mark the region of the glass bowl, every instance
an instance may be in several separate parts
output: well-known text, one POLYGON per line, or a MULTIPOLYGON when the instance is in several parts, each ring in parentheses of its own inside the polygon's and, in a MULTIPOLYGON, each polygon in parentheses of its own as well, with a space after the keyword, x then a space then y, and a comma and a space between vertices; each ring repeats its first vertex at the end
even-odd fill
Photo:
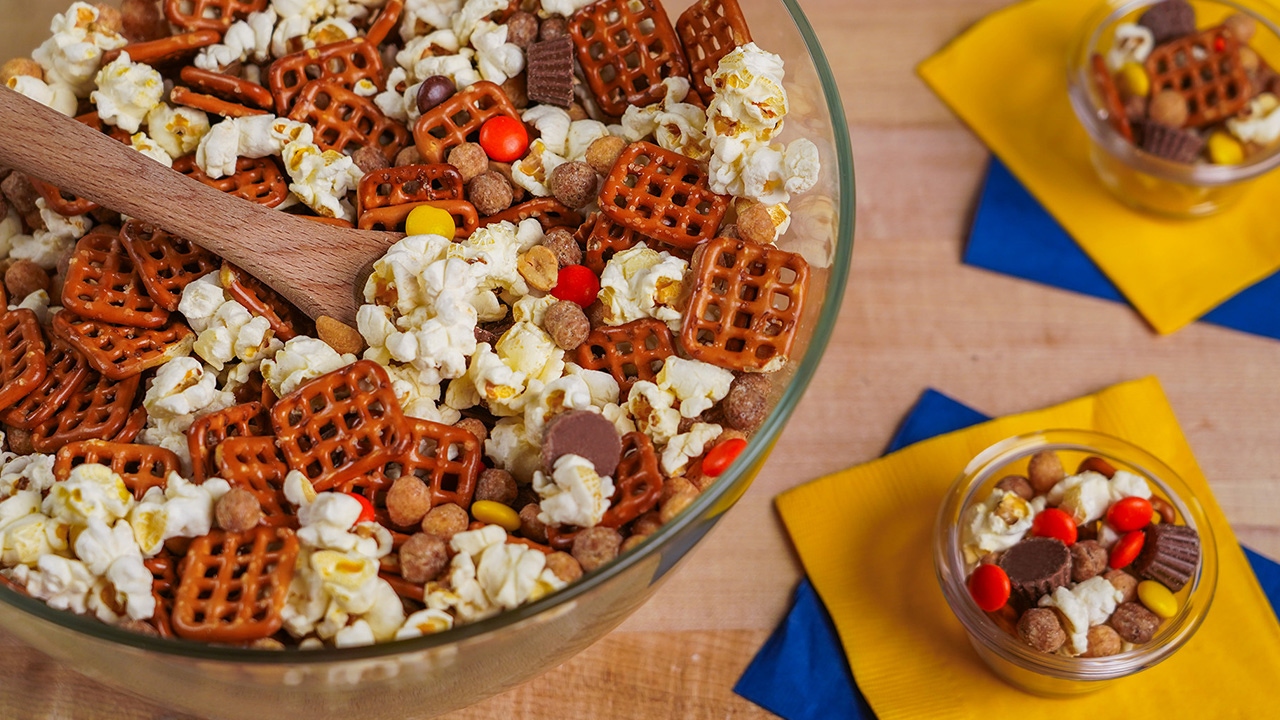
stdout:
MULTIPOLYGON (((553 668, 606 634, 649 598, 677 564, 746 490, 761 468, 813 376, 836 323, 848 275, 854 228, 854 173, 846 120, 835 80, 810 23, 795 0, 742 0, 740 4, 758 45, 784 58, 791 109, 781 141, 807 136, 817 144, 824 165, 817 186, 793 200, 793 226, 779 246, 803 254, 812 266, 809 294, 791 361, 775 384, 774 409, 736 462, 683 512, 634 549, 559 592, 515 610, 440 634, 358 648, 271 652, 166 640, 140 635, 59 610, 0 586, 0 629, 87 676, 159 704, 201 716, 242 719, 301 716, 336 720, 429 717, 472 704, 553 668)), ((65 10, 70 0, 31 2, 0 0, 0 17, 41 18, 31 25, 5 22, 0 29, 0 59, 27 55, 43 40, 52 14, 65 10)), ((666 7, 674 19, 691 1, 673 0, 666 7)))
MULTIPOLYGON (((1209 215, 1230 207, 1248 192, 1253 180, 1280 165, 1280 144, 1238 165, 1193 164, 1177 163, 1142 151, 1112 126, 1103 100, 1091 76, 1091 57, 1096 53, 1105 54, 1111 46, 1117 24, 1134 22, 1144 10, 1162 0, 1109 1, 1104 3, 1085 22, 1068 59, 1068 91, 1072 107, 1090 139, 1090 159, 1100 180, 1118 199, 1137 209, 1176 218, 1188 218, 1209 215)), ((1213 26, 1232 13, 1242 13, 1257 20, 1257 33, 1249 43, 1273 68, 1280 64, 1280 9, 1260 0, 1190 0, 1196 12, 1198 30, 1213 26)))
POLYGON ((967 632, 973 648, 994 673, 1015 688, 1044 696, 1070 696, 1090 693, 1166 660, 1194 634, 1207 614, 1215 592, 1218 568, 1214 538, 1203 507, 1186 483, 1162 461, 1126 441, 1100 433, 1078 430, 1050 430, 1008 438, 980 452, 968 465, 946 494, 937 518, 934 535, 934 568, 945 599, 967 632), (1065 468, 1074 468, 1086 457, 1095 455, 1146 480, 1156 496, 1163 497, 1176 509, 1180 522, 1197 530, 1201 540, 1201 561, 1196 577, 1176 594, 1181 604, 1176 615, 1165 621, 1150 642, 1113 656, 1094 658, 1069 657, 1037 651, 998 625, 972 600, 966 585, 966 568, 960 533, 961 522, 974 504, 984 498, 1000 479, 1009 474, 1025 474, 1026 460, 1043 449, 1056 452, 1065 468))

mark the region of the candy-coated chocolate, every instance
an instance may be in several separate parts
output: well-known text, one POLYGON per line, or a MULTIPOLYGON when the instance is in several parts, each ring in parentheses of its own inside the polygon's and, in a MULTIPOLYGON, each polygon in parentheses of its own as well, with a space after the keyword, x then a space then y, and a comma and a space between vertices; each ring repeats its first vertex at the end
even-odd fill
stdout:
POLYGON ((1165 619, 1171 618, 1176 614, 1178 607, 1177 599, 1169 589, 1159 582, 1152 580, 1145 580, 1138 584, 1137 591, 1139 599, 1144 606, 1159 617, 1165 619))
POLYGON ((479 143, 491 160, 499 162, 513 162, 523 157, 527 151, 529 144, 528 134, 522 121, 503 115, 497 115, 486 121, 481 127, 479 134, 479 143))
POLYGON ((1070 546, 1076 542, 1078 529, 1075 522, 1071 515, 1057 508, 1047 508, 1039 513, 1034 520, 1031 529, 1031 534, 1040 537, 1051 537, 1062 541, 1064 545, 1070 546))
POLYGON ((508 506, 491 500, 479 500, 472 503, 470 510, 475 519, 483 523, 499 525, 509 532, 514 532, 520 529, 521 523, 518 513, 508 506))
POLYGON ((1150 523, 1153 513, 1152 504, 1147 500, 1137 496, 1124 498, 1111 505, 1107 512, 1107 523, 1118 532, 1124 533, 1142 529, 1150 523))
POLYGON ((1145 542, 1145 535, 1141 530, 1130 532, 1120 538, 1112 548, 1108 565, 1114 569, 1124 568, 1132 563, 1140 553, 1145 542))
POLYGON ((745 440, 740 438, 732 438, 714 447, 704 458, 702 468, 704 474, 709 477, 717 477, 725 471, 745 448, 747 444, 745 440))
POLYGON ((364 496, 353 492, 344 493, 353 498, 359 502, 361 506, 361 511, 357 519, 355 524, 366 522, 374 522, 376 519, 375 510, 370 500, 364 496))
POLYGON ((450 240, 454 239, 456 232, 456 226, 453 216, 444 209, 428 205, 421 205, 411 210, 406 220, 405 229, 406 235, 419 235, 430 234, 442 236, 450 240))
POLYGON ((987 612, 994 612, 1004 607, 1010 598, 1011 592, 1011 582, 1004 570, 997 565, 979 565, 971 575, 968 582, 968 587, 971 595, 979 608, 987 612))
POLYGON ((593 271, 582 265, 571 265, 560 269, 555 287, 551 290, 551 294, 558 299, 573 302, 585 308, 595 301, 600 290, 600 283, 593 271))

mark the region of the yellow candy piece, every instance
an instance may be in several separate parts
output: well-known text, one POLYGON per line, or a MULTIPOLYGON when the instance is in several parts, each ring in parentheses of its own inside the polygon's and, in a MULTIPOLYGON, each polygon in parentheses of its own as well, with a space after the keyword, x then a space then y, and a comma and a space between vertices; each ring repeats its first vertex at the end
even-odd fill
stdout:
POLYGON ((1153 508, 1150 524, 1154 525, 1158 524, 1162 522, 1162 517, 1158 511, 1153 508))
POLYGON ((1207 144, 1209 158, 1214 164, 1227 165, 1241 164, 1244 160, 1244 150, 1242 144, 1234 137, 1224 131, 1216 131, 1210 135, 1207 144))
POLYGON ((443 209, 428 205, 422 205, 412 209, 406 220, 405 231, 407 235, 417 235, 432 234, 442 236, 450 240, 454 238, 456 231, 456 227, 453 217, 443 209))
POLYGON ((1120 69, 1117 76, 1117 84, 1119 89, 1128 96, 1137 97, 1147 97, 1150 91, 1150 80, 1143 66, 1135 62, 1127 62, 1120 69))
POLYGON ((521 521, 519 515, 514 509, 495 501, 482 500, 472 503, 470 510, 475 519, 486 524, 496 524, 513 533, 521 527, 521 521))
POLYGON ((1172 592, 1161 583, 1151 580, 1146 580, 1138 583, 1137 594, 1142 604, 1159 617, 1166 619, 1173 617, 1178 611, 1178 603, 1172 592))

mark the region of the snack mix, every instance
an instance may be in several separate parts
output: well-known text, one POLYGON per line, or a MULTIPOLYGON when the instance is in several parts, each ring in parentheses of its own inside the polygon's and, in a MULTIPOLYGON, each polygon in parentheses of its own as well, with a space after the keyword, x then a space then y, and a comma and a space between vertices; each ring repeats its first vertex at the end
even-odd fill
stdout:
POLYGON ((1280 77, 1250 44, 1258 30, 1256 19, 1236 12, 1213 27, 1198 28, 1195 9, 1185 0, 1164 0, 1145 9, 1134 22, 1117 25, 1109 52, 1092 56, 1092 77, 1110 123, 1122 136, 1146 152, 1179 163, 1239 164, 1271 150, 1280 139, 1280 77))
POLYGON ((987 498, 970 509, 961 528, 970 593, 977 605, 998 625, 1038 651, 1072 657, 1094 658, 1114 655, 1151 641, 1165 621, 1179 613, 1179 593, 1198 575, 1201 542, 1195 529, 1178 523, 1177 511, 1168 500, 1154 494, 1145 480, 1094 455, 1083 460, 1075 475, 1067 476, 1058 455, 1046 450, 1031 456, 1025 474, 1002 477, 987 498))
POLYGON ((656 0, 126 0, 120 8, 76 2, 51 22, 52 35, 31 54, 0 65, 0 82, 214 188, 320 222, 407 232, 372 266, 354 328, 327 317, 313 323, 267 286, 195 244, 17 172, 0 168, 0 297, 9 310, 0 317, 0 583, 51 605, 150 635, 267 649, 355 646, 440 632, 544 597, 634 547, 685 508, 735 460, 772 405, 774 374, 786 364, 805 301, 809 270, 804 258, 774 245, 790 226, 789 200, 816 184, 818 148, 808 140, 778 141, 788 106, 782 59, 755 46, 736 0, 700 0, 673 21, 656 0))

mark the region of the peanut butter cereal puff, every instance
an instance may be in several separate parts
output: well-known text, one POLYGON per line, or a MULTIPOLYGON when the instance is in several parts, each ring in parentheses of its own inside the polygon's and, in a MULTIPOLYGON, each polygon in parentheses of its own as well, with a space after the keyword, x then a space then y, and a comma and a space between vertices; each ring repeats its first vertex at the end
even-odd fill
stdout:
POLYGON ((468 183, 489 170, 489 158, 478 143, 462 143, 449 151, 448 162, 456 168, 461 175, 463 181, 468 183))
POLYGON ((534 14, 522 10, 514 13, 508 19, 506 23, 507 31, 507 42, 527 50, 529 44, 537 40, 539 29, 539 21, 534 14))
POLYGON ((502 469, 489 468, 482 471, 478 477, 473 501, 487 500, 510 506, 515 502, 518 494, 518 489, 514 478, 510 472, 502 469))
POLYGON ((1111 656, 1120 653, 1123 648, 1123 641, 1119 634, 1111 627, 1106 625, 1097 625, 1089 628, 1087 635, 1087 649, 1080 657, 1090 658, 1111 656))
POLYGON ((621 534, 615 529, 601 526, 597 526, 580 531, 574 540, 571 551, 572 557, 580 563, 582 570, 589 572, 607 563, 619 554, 622 538, 621 534))
POLYGON ((560 552, 553 552, 546 557, 546 567, 552 571, 558 578, 566 582, 573 582, 582 576, 583 569, 579 562, 570 553, 560 552))
POLYGON ((386 507, 389 518, 394 525, 405 527, 414 525, 422 522, 424 532, 433 532, 427 528, 424 518, 432 508, 431 494, 425 483, 415 475, 403 475, 393 482, 386 495, 386 507))
POLYGON ((455 534, 466 530, 469 522, 469 515, 466 510, 453 503, 447 503, 430 508, 423 519, 421 526, 423 533, 434 535, 447 542, 451 540, 455 534))
POLYGON ((1017 624, 1017 632, 1020 639, 1030 646, 1042 652, 1049 653, 1054 653, 1066 643, 1067 636, 1058 615, 1054 610, 1047 608, 1031 608, 1023 613, 1017 624))
POLYGON ((1137 578, 1125 571, 1120 569, 1114 569, 1106 572, 1103 576, 1112 586, 1122 594, 1122 602, 1134 602, 1137 598, 1137 587, 1139 582, 1137 578))
POLYGON ((446 541, 438 535, 424 533, 412 535, 399 549, 399 557, 400 573, 404 580, 416 584, 425 583, 437 578, 449 563, 448 547, 446 541))
POLYGON ((215 521, 217 526, 229 532, 237 533, 247 531, 257 526, 263 518, 263 514, 260 502, 254 494, 248 490, 236 487, 231 489, 219 499, 215 507, 215 521))
POLYGON ((4 283, 10 295, 19 300, 38 290, 49 291, 51 284, 50 278, 47 272, 30 260, 22 259, 12 263, 3 274, 4 283))
POLYGON ((538 36, 538 40, 543 41, 549 40, 564 36, 568 34, 567 23, 566 18, 559 16, 551 16, 541 22, 538 36))
POLYGON ((1120 604, 1110 618, 1109 623, 1123 640, 1136 644, 1142 644, 1150 641, 1159 627, 1161 622, 1159 617, 1138 602, 1125 602, 1120 604))
POLYGON ((368 173, 387 168, 391 166, 390 162, 384 154, 379 150, 371 146, 365 146, 356 150, 351 157, 355 165, 364 173, 368 173))
POLYGON ((514 193, 511 185, 501 173, 493 171, 487 171, 473 178, 468 185, 468 197, 479 213, 486 216, 493 215, 509 208, 514 200, 514 193))
POLYGON ((996 488, 1007 492, 1011 492, 1019 496, 1024 500, 1030 500, 1035 496, 1035 491, 1030 482, 1026 477, 1018 475, 1008 475, 1003 478, 996 484, 996 488))
POLYGON ((567 301, 559 301, 547 308, 544 317, 544 327, 557 346, 565 350, 573 350, 579 347, 586 339, 590 331, 590 323, 583 309, 575 303, 567 301))
POLYGON ((556 199, 568 207, 575 209, 584 207, 596 199, 598 182, 596 171, 585 162, 567 162, 558 166, 552 171, 549 181, 551 190, 556 199))
POLYGON ((461 418, 454 426, 466 430, 476 437, 482 446, 488 438, 489 434, 488 429, 482 420, 474 418, 461 418))
POLYGON ((607 175, 616 163, 626 145, 626 141, 617 136, 607 135, 596 140, 588 147, 585 158, 585 162, 600 175, 607 175))
POLYGON ((728 426, 741 431, 750 432, 759 428, 768 413, 768 396, 771 386, 769 379, 762 375, 747 373, 735 378, 727 395, 721 403, 723 417, 728 426))
POLYGON ((519 512, 520 526, 520 534, 524 537, 539 543, 547 543, 547 525, 540 519, 541 509, 537 503, 526 503, 519 512))
POLYGON ((542 241, 543 246, 551 250, 557 260, 558 266, 562 268, 571 265, 581 264, 583 255, 581 246, 575 240, 571 231, 562 227, 555 227, 547 231, 542 241))
POLYGON ((1056 453, 1047 450, 1038 452, 1031 457, 1028 466, 1027 474, 1029 482, 1037 494, 1045 494, 1055 485, 1065 478, 1065 471, 1056 453))
POLYGON ((160 39, 170 35, 169 25, 162 12, 159 3, 154 0, 122 0, 120 7, 121 19, 121 31, 125 38, 131 42, 142 42, 160 39))

